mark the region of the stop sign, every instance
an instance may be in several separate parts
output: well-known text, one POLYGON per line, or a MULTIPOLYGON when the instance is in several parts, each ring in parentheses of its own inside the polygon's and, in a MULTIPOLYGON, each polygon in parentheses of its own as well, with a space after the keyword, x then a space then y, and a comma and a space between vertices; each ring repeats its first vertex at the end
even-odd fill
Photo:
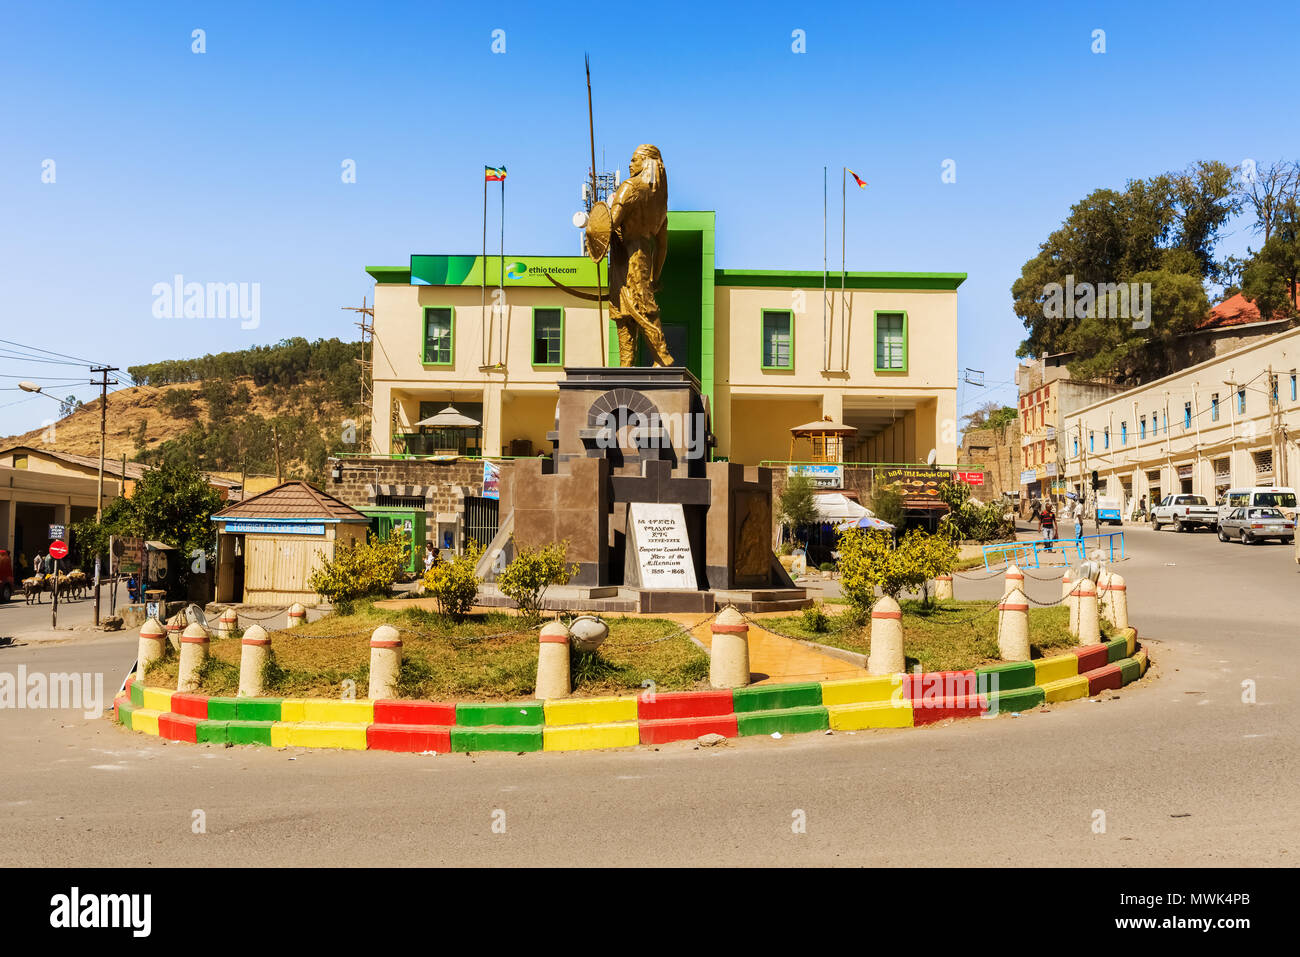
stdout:
POLYGON ((50 556, 56 560, 65 558, 68 553, 68 547, 66 543, 62 541, 55 541, 50 543, 49 552, 50 556))

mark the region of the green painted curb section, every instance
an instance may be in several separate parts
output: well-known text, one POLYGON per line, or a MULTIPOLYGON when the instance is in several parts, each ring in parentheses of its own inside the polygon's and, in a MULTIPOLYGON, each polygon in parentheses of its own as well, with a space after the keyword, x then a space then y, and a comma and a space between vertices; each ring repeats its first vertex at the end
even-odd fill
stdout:
POLYGON ((143 707, 143 701, 144 685, 138 680, 134 680, 131 684, 129 691, 130 702, 135 708, 143 707))
POLYGON ((231 697, 208 697, 207 716, 209 720, 229 721, 238 719, 237 708, 238 699, 231 697))
POLYGON ((196 727, 196 743, 201 744, 206 743, 225 744, 227 740, 227 721, 199 721, 196 727))
POLYGON ((1032 662, 1014 662, 977 669, 977 692, 981 694, 1001 693, 1034 687, 1036 680, 1036 670, 1032 662))
POLYGON ((1045 703, 1045 691, 1040 687, 1023 688, 996 692, 989 694, 989 707, 985 713, 1004 713, 1025 711, 1045 703))
POLYGON ((736 714, 751 712, 779 710, 820 706, 822 704, 820 683, 798 683, 733 689, 733 709, 736 714))
POLYGON ((779 733, 786 734, 802 733, 829 729, 829 716, 826 708, 819 706, 808 706, 748 713, 737 715, 739 736, 779 733))
POLYGON ((456 707, 456 725, 463 727, 507 726, 511 727, 526 726, 541 726, 544 722, 544 710, 541 702, 522 702, 515 704, 471 704, 459 703, 456 707))
MULTIPOLYGON (((262 699, 244 698, 236 699, 235 716, 239 721, 269 721, 273 722, 281 720, 281 707, 282 699, 262 699)), ((208 716, 212 717, 210 707, 208 716)))
POLYGON ((1119 661, 1127 656, 1127 641, 1123 637, 1104 643, 1107 650, 1107 660, 1108 664, 1119 661))
POLYGON ((542 726, 533 727, 499 728, 468 728, 452 727, 451 732, 451 748, 453 752, 490 751, 524 752, 541 751, 544 743, 542 726))
POLYGON ((232 745, 245 744, 252 744, 271 745, 271 728, 275 722, 269 721, 237 721, 233 720, 226 723, 226 741, 232 745))
POLYGON ((135 708, 132 704, 125 702, 119 702, 118 707, 119 724, 128 729, 133 729, 132 724, 132 716, 135 708))
POLYGON ((1126 658, 1118 662, 1121 670, 1123 684, 1127 684, 1141 677, 1141 667, 1139 662, 1134 658, 1126 658))

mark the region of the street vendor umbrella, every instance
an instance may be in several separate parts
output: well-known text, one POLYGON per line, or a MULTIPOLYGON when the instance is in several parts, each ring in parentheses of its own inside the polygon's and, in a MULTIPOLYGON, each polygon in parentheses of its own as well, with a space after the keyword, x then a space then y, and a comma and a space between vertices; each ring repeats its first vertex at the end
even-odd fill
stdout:
POLYGON ((837 530, 846 530, 855 528, 859 529, 870 530, 891 531, 895 530, 895 526, 889 523, 870 515, 866 515, 854 521, 847 522, 837 526, 837 530))
POLYGON ((475 428, 482 424, 478 421, 457 411, 452 404, 441 411, 416 423, 416 427, 437 427, 446 428, 450 427, 475 428))

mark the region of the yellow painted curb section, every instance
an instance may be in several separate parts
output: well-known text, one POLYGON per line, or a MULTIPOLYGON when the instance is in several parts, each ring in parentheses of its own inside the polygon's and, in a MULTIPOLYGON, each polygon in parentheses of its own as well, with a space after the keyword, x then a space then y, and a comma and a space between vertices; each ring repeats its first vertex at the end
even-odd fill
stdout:
POLYGON ((1132 628, 1127 628, 1122 633, 1126 640, 1126 653, 1125 657, 1134 657, 1136 646, 1136 630, 1132 628))
POLYGON ((550 699, 544 703, 544 718, 546 726, 591 725, 638 721, 638 708, 636 695, 619 697, 605 697, 577 700, 550 699))
POLYGON ((173 692, 167 689, 153 688, 143 688, 142 707, 160 713, 166 713, 171 711, 171 700, 173 692))
POLYGON ((1035 669, 1035 684, 1042 686, 1078 675, 1078 657, 1072 653, 1058 656, 1038 659, 1033 661, 1035 669))
POLYGON ((330 748, 358 750, 367 750, 367 726, 354 724, 308 722, 291 724, 277 723, 272 726, 272 745, 280 747, 290 746, 295 747, 330 748))
POLYGON ((912 727, 914 723, 914 713, 911 703, 897 705, 889 701, 828 706, 827 710, 831 729, 836 730, 860 730, 874 728, 891 728, 912 727))
POLYGON ((305 713, 306 699, 282 699, 281 704, 281 721, 287 723, 298 723, 306 720, 305 713))
POLYGON ((824 706, 847 705, 865 703, 890 701, 895 688, 902 684, 901 676, 893 675, 880 675, 863 678, 856 678, 821 682, 822 688, 822 702, 824 706))
MULTIPOLYGON (((300 720, 311 723, 347 723, 368 725, 374 722, 374 702, 368 699, 344 700, 311 698, 304 700, 304 717, 300 720)), ((284 715, 282 706, 281 721, 288 720, 284 715)))
POLYGON ((131 726, 132 730, 158 736, 159 732, 159 717, 162 712, 147 708, 138 708, 131 714, 131 726))
POLYGON ((1077 675, 1072 677, 1065 678, 1041 684, 1047 702, 1060 702, 1088 696, 1089 688, 1089 682, 1086 676, 1077 675))
POLYGON ((1140 671, 1140 676, 1145 674, 1149 666, 1149 659, 1145 650, 1139 650, 1132 657, 1139 663, 1140 671))
POLYGON ((639 722, 633 721, 624 723, 573 725, 543 728, 543 751, 553 751, 583 750, 627 747, 639 744, 639 722))

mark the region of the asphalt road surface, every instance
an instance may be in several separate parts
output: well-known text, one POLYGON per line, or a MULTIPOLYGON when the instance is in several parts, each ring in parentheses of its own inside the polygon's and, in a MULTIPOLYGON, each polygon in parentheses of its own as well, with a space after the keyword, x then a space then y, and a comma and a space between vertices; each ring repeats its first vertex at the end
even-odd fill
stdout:
MULTIPOLYGON (((1130 614, 1155 662, 1146 678, 1120 691, 1023 715, 961 721, 919 729, 745 739, 707 750, 689 743, 602 753, 406 755, 168 744, 71 711, 0 711, 0 865, 789 865, 1294 865, 1300 852, 1300 669, 1297 665, 1300 571, 1288 547, 1224 545, 1208 532, 1181 534, 1126 528, 1130 559, 1117 567, 1129 580, 1130 614), (1243 703, 1243 682, 1254 682, 1256 703, 1243 703), (201 811, 207 833, 193 833, 201 811)), ((0 648, 0 670, 103 671, 109 699, 134 656, 133 638, 103 637, 61 644, 37 643, 0 648)), ((957 597, 994 597, 999 581, 957 580, 957 597)), ((1029 579, 1029 595, 1043 602, 1059 597, 1059 583, 1029 579)))

